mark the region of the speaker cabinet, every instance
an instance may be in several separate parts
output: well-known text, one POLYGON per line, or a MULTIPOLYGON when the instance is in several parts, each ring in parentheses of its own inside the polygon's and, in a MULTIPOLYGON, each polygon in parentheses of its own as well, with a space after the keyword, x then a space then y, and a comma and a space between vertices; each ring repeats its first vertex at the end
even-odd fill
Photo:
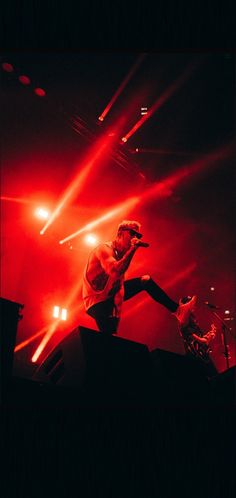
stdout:
POLYGON ((234 366, 219 374, 210 380, 212 401, 218 404, 227 404, 236 405, 236 366, 234 366))
POLYGON ((19 320, 22 318, 21 311, 23 309, 23 305, 0 297, 1 328, 1 377, 2 397, 5 397, 12 375, 14 351, 16 340, 17 329, 19 320))
POLYGON ((172 402, 184 402, 207 401, 209 398, 209 382, 205 374, 201 364, 194 359, 185 355, 180 355, 172 352, 156 349, 150 353, 151 357, 153 376, 153 396, 157 401, 172 402))
POLYGON ((103 392, 110 395, 122 393, 132 397, 146 392, 148 382, 150 385, 150 358, 147 346, 115 336, 109 336, 87 328, 80 326, 68 335, 48 356, 36 371, 33 377, 33 380, 54 385, 61 386, 76 387, 87 390, 95 395, 100 396, 103 392))
POLYGON ((84 382, 86 366, 86 362, 83 347, 81 341, 81 335, 78 327, 76 328, 55 347, 44 360, 40 366, 36 370, 32 378, 32 379, 45 384, 64 386, 72 386, 81 387, 84 382))

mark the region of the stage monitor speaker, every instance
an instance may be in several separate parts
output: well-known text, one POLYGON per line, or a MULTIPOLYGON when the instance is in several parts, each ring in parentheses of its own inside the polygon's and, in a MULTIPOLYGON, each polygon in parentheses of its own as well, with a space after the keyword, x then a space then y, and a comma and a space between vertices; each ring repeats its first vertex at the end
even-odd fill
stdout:
POLYGON ((236 405, 236 366, 234 366, 214 377, 210 381, 212 401, 218 404, 227 404, 236 405))
POLYGON ((91 390, 99 396, 101 392, 125 392, 131 395, 136 394, 141 391, 146 392, 147 386, 147 382, 150 382, 150 358, 147 346, 115 336, 109 336, 85 327, 79 326, 68 335, 47 357, 35 372, 33 379, 40 382, 58 386, 76 387, 91 390))
POLYGON ((8 388, 12 375, 14 351, 16 340, 17 329, 19 320, 22 318, 21 311, 24 306, 21 304, 8 300, 4 298, 0 298, 1 328, 1 337, 2 335, 1 344, 1 394, 3 398, 4 398, 8 388))
POLYGON ((206 401, 209 396, 209 382, 200 364, 186 355, 181 355, 171 352, 159 349, 156 349, 150 352, 153 373, 154 396, 160 401, 188 402, 201 401, 206 401))
POLYGON ((78 328, 76 328, 57 345, 48 355, 36 370, 32 378, 32 379, 42 383, 61 386, 72 386, 81 387, 84 382, 86 367, 86 363, 83 348, 81 341, 81 335, 78 328))

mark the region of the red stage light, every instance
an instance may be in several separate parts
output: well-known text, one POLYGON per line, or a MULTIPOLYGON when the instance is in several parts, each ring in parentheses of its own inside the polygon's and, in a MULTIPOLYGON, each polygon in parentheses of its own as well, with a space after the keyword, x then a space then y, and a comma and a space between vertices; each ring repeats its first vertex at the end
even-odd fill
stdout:
POLYGON ((35 87, 34 92, 37 96, 44 97, 46 94, 45 90, 44 90, 41 88, 36 88, 35 87))
POLYGON ((2 69, 7 72, 13 72, 14 70, 13 66, 11 65, 13 64, 7 63, 2 63, 2 69))
POLYGON ((66 321, 67 319, 67 309, 63 308, 62 307, 61 314, 61 320, 66 321))
POLYGON ((45 220, 49 218, 49 211, 44 208, 37 208, 35 212, 35 216, 39 218, 39 219, 43 219, 45 220))
POLYGON ((97 237, 91 234, 87 234, 84 238, 85 243, 90 246, 95 246, 98 242, 98 241, 97 237))
MULTIPOLYGON (((56 331, 62 319, 64 320, 67 318, 61 318, 67 316, 64 311, 60 318, 58 317, 50 326, 44 336, 41 342, 38 346, 31 359, 32 362, 36 362, 39 357, 47 344, 56 331)), ((74 299, 77 298, 79 292, 81 292, 82 288, 82 279, 79 279, 75 285, 72 289, 65 304, 65 305, 71 309, 71 306, 74 299)), ((79 309, 83 310, 83 304, 79 305, 79 309)), ((61 309, 65 311, 65 308, 61 309)), ((77 312, 78 310, 78 305, 77 307, 77 312)))
POLYGON ((24 85, 29 85, 31 82, 30 78, 28 76, 22 75, 20 76, 19 77, 19 81, 24 85))
POLYGON ((67 309, 65 308, 60 308, 60 307, 56 305, 55 307, 54 305, 53 312, 53 317, 55 318, 59 318, 59 319, 64 321, 67 320, 67 309))
POLYGON ((53 311, 53 316, 54 318, 58 318, 59 317, 60 307, 58 306, 54 306, 53 311))
POLYGON ((104 119, 102 115, 101 116, 100 115, 98 119, 102 122, 104 119))

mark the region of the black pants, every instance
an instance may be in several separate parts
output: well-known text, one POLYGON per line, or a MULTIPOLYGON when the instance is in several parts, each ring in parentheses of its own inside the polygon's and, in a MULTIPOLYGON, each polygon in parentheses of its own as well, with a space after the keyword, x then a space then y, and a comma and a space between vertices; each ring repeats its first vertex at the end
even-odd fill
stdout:
MULTIPOLYGON (((124 298, 125 301, 131 298, 140 292, 145 291, 157 302, 167 308, 170 312, 174 312, 177 310, 178 304, 171 299, 154 281, 151 277, 147 278, 143 277, 139 277, 128 280, 124 282, 124 287, 125 291, 124 298)), ((112 298, 91 307, 87 312, 91 316, 94 318, 100 331, 110 334, 116 333, 117 331, 120 319, 113 316, 114 303, 112 298)))

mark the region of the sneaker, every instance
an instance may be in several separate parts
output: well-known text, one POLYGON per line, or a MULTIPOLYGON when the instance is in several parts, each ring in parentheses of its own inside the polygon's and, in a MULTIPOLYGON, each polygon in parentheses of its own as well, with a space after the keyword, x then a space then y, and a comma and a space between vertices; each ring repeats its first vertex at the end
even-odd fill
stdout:
POLYGON ((174 314, 179 322, 180 322, 181 327, 185 327, 188 325, 191 313, 192 313, 197 300, 197 296, 195 295, 191 298, 184 298, 180 299, 178 308, 174 314))

